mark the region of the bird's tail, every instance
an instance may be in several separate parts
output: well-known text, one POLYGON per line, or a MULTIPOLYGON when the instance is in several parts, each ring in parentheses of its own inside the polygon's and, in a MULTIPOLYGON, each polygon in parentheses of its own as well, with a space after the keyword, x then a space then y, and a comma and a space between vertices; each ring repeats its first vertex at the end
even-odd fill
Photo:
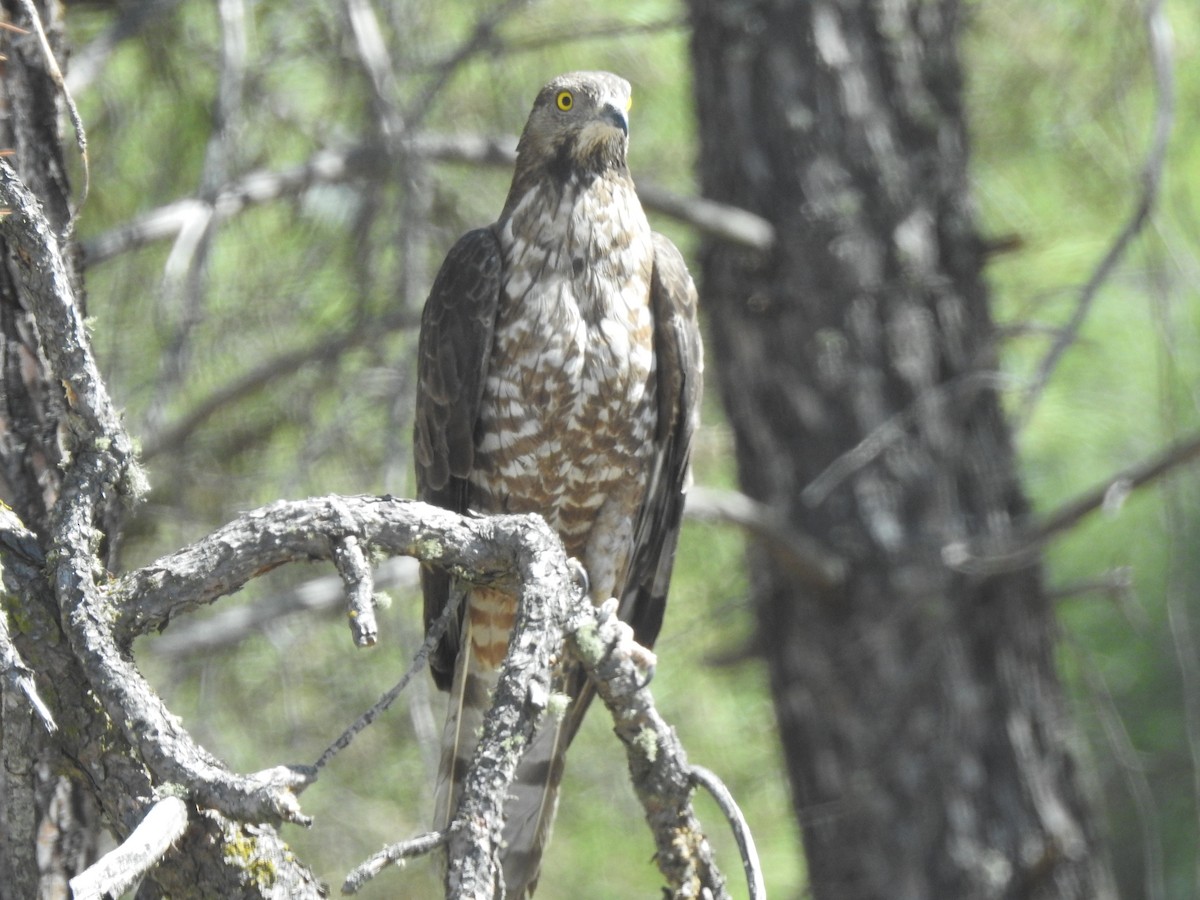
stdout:
MULTIPOLYGON (((443 735, 435 805, 435 828, 445 828, 457 807, 467 770, 481 735, 484 717, 491 703, 491 695, 498 681, 514 618, 515 598, 495 590, 475 588, 467 597, 467 612, 463 619, 463 634, 450 693, 450 701, 443 735)), ((548 841, 556 809, 566 750, 577 729, 591 694, 586 689, 564 717, 545 716, 521 759, 506 804, 501 858, 507 898, 526 898, 532 895, 537 883, 543 849, 548 841)), ((583 679, 580 672, 570 683, 554 684, 554 691, 577 695, 583 679)))

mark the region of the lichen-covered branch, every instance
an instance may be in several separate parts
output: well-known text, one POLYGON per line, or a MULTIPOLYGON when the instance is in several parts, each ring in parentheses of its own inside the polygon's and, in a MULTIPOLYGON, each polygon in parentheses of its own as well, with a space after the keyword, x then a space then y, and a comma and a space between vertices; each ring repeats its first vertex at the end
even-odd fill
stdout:
POLYGON ((613 716, 615 733, 625 746, 632 780, 656 843, 656 863, 667 880, 672 900, 729 897, 723 877, 716 866, 713 853, 692 808, 693 776, 683 747, 674 731, 658 713, 647 685, 654 658, 634 641, 631 627, 616 617, 614 601, 597 610, 590 603, 574 604, 567 633, 569 650, 582 661, 602 701, 613 716))
MULTIPOLYGON (((115 534, 119 510, 137 499, 145 487, 133 451, 91 352, 64 240, 46 218, 46 198, 34 195, 8 163, 0 159, 0 234, 10 283, 17 292, 0 298, 10 312, 19 308, 28 355, 44 368, 38 383, 57 397, 30 397, 26 413, 41 401, 40 413, 59 443, 54 492, 43 494, 49 508, 34 532, 24 528, 13 514, 0 523, 0 552, 7 618, 13 646, 35 673, 57 723, 55 758, 74 761, 95 802, 119 838, 126 837, 154 801, 153 786, 172 780, 171 774, 209 775, 209 793, 229 787, 219 799, 247 818, 265 805, 287 805, 287 793, 268 776, 237 779, 193 744, 148 685, 140 678, 112 630, 100 551, 101 534, 115 534)), ((202 883, 212 894, 232 898, 285 894, 297 898, 321 896, 320 885, 267 825, 248 826, 216 813, 196 810, 176 857, 153 876, 164 889, 180 896, 202 883), (253 845, 255 858, 272 859, 268 879, 250 874, 248 862, 226 848, 253 845)), ((28 717, 10 705, 3 718, 7 823, 5 872, 17 896, 35 896, 41 880, 37 860, 17 852, 52 823, 39 819, 32 795, 34 763, 41 751, 20 732, 28 717)), ((195 782, 189 796, 201 803, 213 799, 195 782)))
POLYGON ((77 440, 90 441, 125 467, 132 467, 132 445, 122 426, 94 360, 60 240, 43 214, 39 201, 26 187, 12 167, 0 158, 0 205, 8 211, 0 220, 0 235, 17 250, 12 256, 20 290, 34 316, 44 352, 54 375, 64 388, 72 427, 77 440))

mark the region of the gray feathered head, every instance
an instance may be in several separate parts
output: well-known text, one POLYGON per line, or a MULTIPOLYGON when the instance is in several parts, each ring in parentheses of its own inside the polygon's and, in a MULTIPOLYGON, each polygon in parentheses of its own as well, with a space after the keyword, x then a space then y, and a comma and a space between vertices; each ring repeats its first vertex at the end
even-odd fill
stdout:
POLYGON ((597 174, 607 169, 625 169, 628 143, 628 113, 631 103, 631 87, 628 81, 611 73, 595 71, 562 74, 543 87, 537 96, 519 142, 517 168, 518 173, 539 170, 562 182, 573 176, 597 174))

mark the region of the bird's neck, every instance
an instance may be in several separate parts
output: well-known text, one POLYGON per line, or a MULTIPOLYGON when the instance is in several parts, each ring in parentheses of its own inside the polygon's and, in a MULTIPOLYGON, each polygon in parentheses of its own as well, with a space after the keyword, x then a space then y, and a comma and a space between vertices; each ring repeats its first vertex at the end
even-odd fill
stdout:
POLYGON ((558 185, 542 182, 519 195, 496 227, 505 260, 504 297, 527 310, 557 316, 572 308, 583 321, 596 324, 615 313, 614 303, 624 308, 648 304, 653 249, 649 225, 629 177, 597 177, 558 185))
POLYGON ((555 257, 565 253, 571 258, 559 261, 566 265, 605 264, 613 253, 622 251, 638 238, 649 236, 650 229, 627 169, 610 169, 599 174, 577 173, 560 182, 544 178, 522 183, 515 179, 504 212, 497 224, 501 242, 519 257, 530 251, 555 257), (605 227, 595 227, 599 221, 605 227))

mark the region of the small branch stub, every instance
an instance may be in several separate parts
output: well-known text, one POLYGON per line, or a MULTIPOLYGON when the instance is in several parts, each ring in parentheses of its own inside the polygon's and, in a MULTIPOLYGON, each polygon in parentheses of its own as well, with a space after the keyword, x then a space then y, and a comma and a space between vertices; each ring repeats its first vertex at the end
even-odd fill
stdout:
POLYGON ((344 583, 346 594, 348 622, 355 645, 361 648, 374 646, 378 639, 378 626, 375 614, 374 582, 372 569, 355 535, 349 535, 333 543, 333 561, 344 583))

